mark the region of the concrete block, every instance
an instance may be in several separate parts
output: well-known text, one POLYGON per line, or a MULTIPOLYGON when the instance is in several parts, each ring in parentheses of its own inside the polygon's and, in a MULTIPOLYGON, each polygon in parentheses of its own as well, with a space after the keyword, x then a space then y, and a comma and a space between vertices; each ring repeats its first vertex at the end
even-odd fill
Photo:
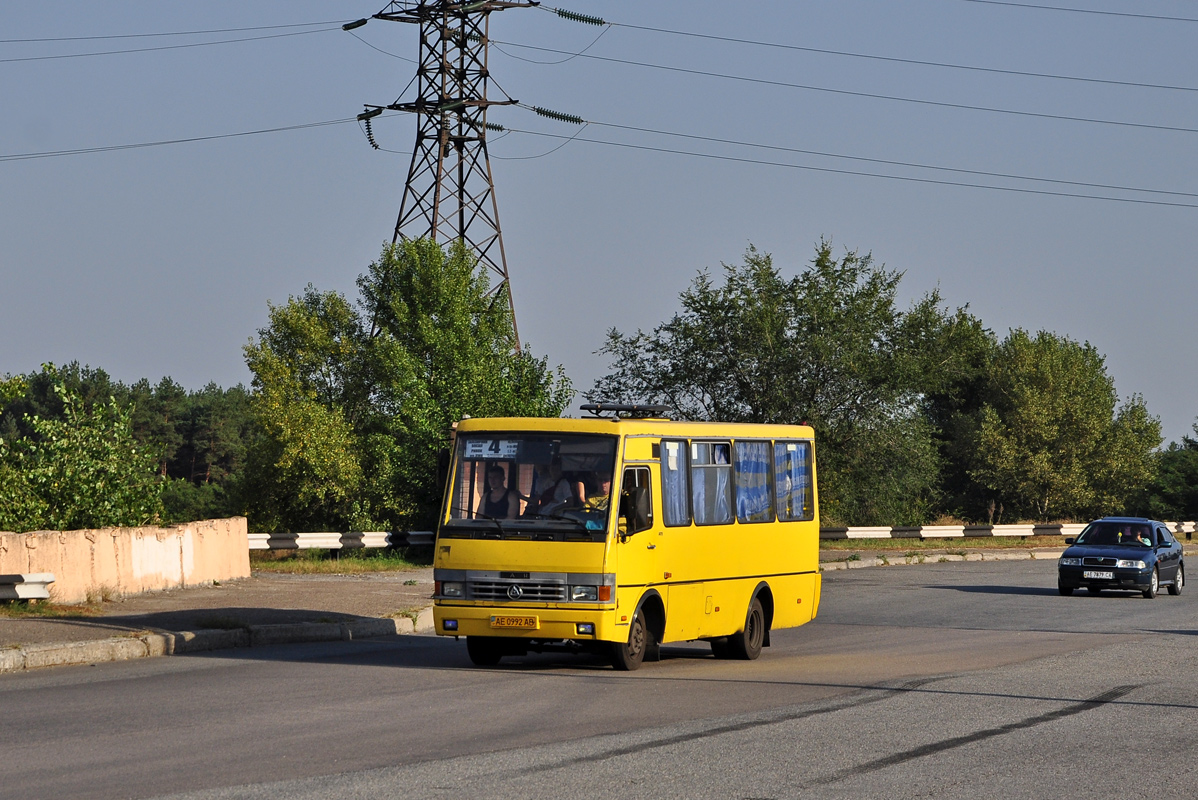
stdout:
POLYGON ((111 639, 66 643, 28 645, 24 647, 25 655, 25 668, 30 669, 42 667, 74 665, 124 660, 145 657, 148 651, 145 643, 137 638, 115 638, 111 639))
POLYGON ((173 652, 177 654, 193 652, 199 652, 250 646, 251 640, 250 631, 243 628, 234 629, 208 629, 180 632, 173 635, 173 652))
POLYGON ((415 632, 425 632, 434 630, 434 622, 433 609, 430 607, 421 610, 417 616, 414 627, 415 632))
POLYGON ((249 631, 251 647, 307 642, 342 641, 344 633, 340 623, 292 623, 285 624, 250 626, 249 631))
POLYGON ((0 674, 18 671, 25 669, 25 655, 23 650, 19 647, 0 649, 0 674))
POLYGON ((352 622, 344 625, 346 639, 360 639, 374 637, 396 635, 399 631, 396 619, 371 619, 352 622))

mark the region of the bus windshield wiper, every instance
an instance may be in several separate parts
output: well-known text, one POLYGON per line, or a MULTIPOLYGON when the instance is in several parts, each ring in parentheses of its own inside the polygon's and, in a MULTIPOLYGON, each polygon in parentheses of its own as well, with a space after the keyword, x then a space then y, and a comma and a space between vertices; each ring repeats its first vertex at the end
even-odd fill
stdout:
POLYGON ((533 519, 572 523, 576 527, 583 530, 588 530, 584 521, 571 517, 566 517, 555 514, 546 515, 533 512, 524 514, 522 518, 533 519))
POLYGON ((467 519, 474 518, 486 520, 494 523, 501 534, 507 532, 499 519, 479 511, 471 511, 470 510, 454 507, 449 511, 459 513, 473 515, 470 517, 464 517, 467 519))

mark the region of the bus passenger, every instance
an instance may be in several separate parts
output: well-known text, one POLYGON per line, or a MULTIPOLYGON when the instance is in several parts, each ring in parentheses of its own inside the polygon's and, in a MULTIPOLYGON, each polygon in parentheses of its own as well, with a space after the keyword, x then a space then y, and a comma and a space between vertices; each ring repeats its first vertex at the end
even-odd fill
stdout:
POLYGON ((592 510, 607 510, 609 506, 611 490, 612 477, 610 472, 600 471, 593 474, 595 487, 594 491, 588 494, 585 504, 586 508, 592 510))
POLYGON ((487 473, 489 488, 484 497, 483 513, 487 518, 498 519, 516 518, 519 507, 519 493, 505 487, 505 473, 502 467, 495 465, 490 468, 487 473))

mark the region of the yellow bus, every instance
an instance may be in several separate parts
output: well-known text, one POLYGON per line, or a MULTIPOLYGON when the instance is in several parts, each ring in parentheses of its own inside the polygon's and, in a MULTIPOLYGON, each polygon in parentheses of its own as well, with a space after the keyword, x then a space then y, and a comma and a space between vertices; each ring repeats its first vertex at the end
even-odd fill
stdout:
POLYGON ((802 625, 816 616, 820 595, 818 511, 813 430, 806 426, 690 422, 662 419, 663 406, 586 404, 590 419, 522 418, 463 419, 457 426, 434 554, 434 613, 436 634, 465 637, 469 656, 476 665, 495 665, 505 656, 562 649, 603 652, 617 669, 630 670, 658 657, 662 643, 706 640, 717 658, 755 659, 770 642, 770 630, 802 625))

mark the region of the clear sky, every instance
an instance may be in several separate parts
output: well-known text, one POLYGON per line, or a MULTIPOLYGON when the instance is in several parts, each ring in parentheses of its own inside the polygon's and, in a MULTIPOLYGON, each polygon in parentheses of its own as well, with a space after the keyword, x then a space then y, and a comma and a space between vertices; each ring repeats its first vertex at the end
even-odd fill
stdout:
MULTIPOLYGON (((492 109, 490 120, 520 131, 490 140, 493 168, 521 338, 587 389, 608 365, 596 354, 607 329, 651 328, 676 311, 677 297, 699 270, 738 260, 751 242, 790 274, 804 267, 822 236, 904 272, 903 303, 937 286, 950 306, 966 305, 1001 337, 1011 327, 1052 330, 1098 347, 1122 397, 1140 392, 1171 440, 1189 432, 1198 412, 1198 276, 1194 265, 1198 230, 1198 2, 1188 0, 1030 0, 869 0, 741 2, 698 0, 561 0, 561 6, 615 23, 606 29, 563 20, 543 9, 512 9, 491 17, 493 92, 591 121, 584 130, 515 108, 492 109)), ((391 237, 415 132, 415 120, 402 114, 375 120, 380 151, 371 150, 357 122, 168 145, 36 158, 20 155, 214 136, 351 118, 363 105, 394 102, 414 74, 415 26, 377 21, 346 34, 339 23, 378 12, 384 2, 67 2, 0 5, 0 374, 33 371, 43 362, 87 362, 126 382, 169 375, 189 388, 249 382, 240 347, 266 322, 268 306, 313 285, 355 295, 355 279, 391 237), (294 25, 186 36, 27 41, 294 25), (61 58, 55 56, 117 50, 141 52, 61 58)))

